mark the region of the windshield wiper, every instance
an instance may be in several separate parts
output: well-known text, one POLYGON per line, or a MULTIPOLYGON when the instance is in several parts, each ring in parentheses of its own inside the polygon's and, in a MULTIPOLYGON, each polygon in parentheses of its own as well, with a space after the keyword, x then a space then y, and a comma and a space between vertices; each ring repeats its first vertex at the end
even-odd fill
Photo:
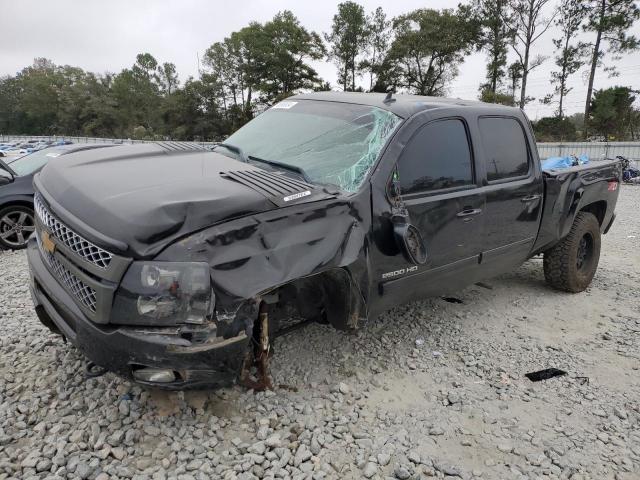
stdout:
POLYGON ((278 168, 291 171, 301 176, 307 183, 313 183, 305 171, 300 167, 276 161, 263 159, 252 155, 248 155, 238 146, 222 142, 224 143, 219 143, 214 147, 223 147, 236 154, 240 160, 248 164, 250 160, 255 162, 262 163, 278 168))
POLYGON ((303 168, 293 165, 271 160, 268 160, 249 155, 248 160, 266 164, 274 167, 283 169, 291 171, 299 175, 308 183, 313 183, 308 175, 303 168))
POLYGON ((244 151, 239 147, 228 143, 219 143, 215 145, 215 148, 220 147, 226 148, 228 150, 236 154, 241 161, 245 163, 248 163, 248 158, 244 151))

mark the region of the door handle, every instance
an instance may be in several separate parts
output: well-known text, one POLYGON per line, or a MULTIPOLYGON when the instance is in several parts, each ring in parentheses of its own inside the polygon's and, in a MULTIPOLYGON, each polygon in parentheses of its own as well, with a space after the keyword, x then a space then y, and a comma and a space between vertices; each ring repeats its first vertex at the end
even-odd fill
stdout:
POLYGON ((521 202, 526 203, 532 202, 537 200, 541 198, 541 195, 535 194, 537 195, 532 195, 526 196, 521 198, 521 202))
POLYGON ((483 211, 481 209, 477 209, 465 208, 464 210, 458 213, 457 212, 457 217, 466 217, 479 214, 483 211))

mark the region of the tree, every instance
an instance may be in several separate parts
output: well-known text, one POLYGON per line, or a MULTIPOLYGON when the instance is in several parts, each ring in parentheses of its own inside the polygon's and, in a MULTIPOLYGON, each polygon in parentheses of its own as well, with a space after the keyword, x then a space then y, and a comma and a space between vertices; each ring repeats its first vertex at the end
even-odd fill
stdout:
POLYGON ((458 74, 458 65, 464 60, 464 55, 469 53, 478 45, 480 28, 479 24, 472 16, 468 7, 461 6, 457 11, 447 9, 443 10, 419 9, 394 19, 393 24, 395 37, 385 61, 385 79, 389 85, 402 87, 421 95, 443 95, 448 85, 458 74))
POLYGON ((156 71, 158 64, 157 60, 149 53, 143 53, 137 55, 136 62, 132 68, 132 71, 136 76, 145 78, 149 83, 155 79, 156 71))
POLYGON ((490 101, 492 97, 495 97, 502 82, 506 75, 507 55, 508 46, 513 42, 514 35, 507 21, 508 17, 507 0, 475 0, 474 7, 474 12, 482 24, 481 36, 481 42, 488 55, 486 82, 480 86, 482 97, 490 101))
POLYGON ((254 22, 207 48, 204 58, 205 71, 200 72, 199 79, 189 78, 181 87, 175 65, 169 62, 160 63, 150 52, 137 55, 133 65, 117 73, 96 74, 68 65, 60 66, 47 59, 39 58, 14 76, 0 77, 0 131, 9 133, 83 135, 153 139, 172 138, 221 140, 240 127, 265 107, 302 89, 327 90, 331 86, 321 80, 311 65, 312 61, 324 58, 326 51, 321 38, 317 33, 307 30, 290 11, 283 11, 264 24, 254 22))
POLYGON ((512 45, 512 49, 515 53, 521 68, 521 87, 519 105, 522 109, 529 100, 526 95, 527 83, 529 73, 543 63, 546 57, 539 55, 532 57, 531 50, 533 45, 548 29, 553 21, 553 17, 543 18, 543 10, 551 0, 510 0, 509 16, 505 16, 504 20, 514 32, 516 42, 512 45))
POLYGON ((322 59, 326 53, 321 38, 317 33, 308 31, 290 11, 284 11, 275 15, 273 19, 263 24, 254 22, 208 48, 204 57, 204 63, 208 70, 210 85, 215 84, 225 120, 232 124, 231 131, 239 127, 252 118, 255 111, 288 96, 301 89, 315 89, 321 82, 317 72, 310 66, 310 61, 322 59))
POLYGON ((22 132, 24 122, 25 112, 19 108, 20 88, 19 81, 16 77, 8 76, 0 78, 0 132, 22 132))
POLYGON ((584 127, 584 114, 581 112, 577 112, 573 114, 564 118, 568 120, 575 126, 577 131, 581 131, 584 127))
POLYGON ((36 58, 31 66, 24 68, 17 76, 17 85, 18 89, 17 108, 24 113, 22 128, 27 132, 40 132, 47 134, 56 133, 58 127, 57 116, 59 105, 59 92, 61 80, 57 67, 52 61, 42 58, 36 58))
POLYGON ((252 96, 258 82, 254 68, 256 64, 252 56, 256 50, 246 43, 252 43, 259 34, 255 33, 262 28, 259 24, 254 23, 238 32, 234 32, 222 42, 216 42, 205 51, 204 61, 215 81, 221 86, 220 92, 220 98, 225 114, 226 120, 231 122, 234 128, 238 128, 252 118, 253 114, 252 96))
POLYGON ((312 89, 321 82, 316 72, 308 62, 321 59, 325 56, 326 52, 320 36, 316 33, 307 31, 290 11, 279 12, 271 21, 266 23, 256 42, 258 51, 256 55, 258 82, 257 88, 265 94, 268 103, 272 103, 279 99, 284 98, 301 89, 312 89))
POLYGON ((639 92, 633 90, 628 87, 620 87, 619 86, 596 91, 590 107, 590 114, 587 123, 596 132, 608 139, 623 140, 632 134, 632 127, 634 123, 634 119, 635 111, 633 107, 636 98, 634 94, 639 92))
POLYGON ((586 10, 582 0, 562 0, 558 10, 559 14, 555 23, 559 27, 560 37, 553 40, 554 45, 559 52, 555 59, 555 63, 559 70, 551 73, 551 83, 555 86, 554 93, 544 98, 543 103, 551 103, 553 97, 558 95, 558 117, 562 119, 564 111, 564 99, 571 90, 567 85, 568 78, 579 70, 584 63, 585 46, 581 41, 574 45, 572 41, 578 32, 586 14, 586 10))
MULTIPOLYGON (((587 95, 585 105, 585 118, 590 118, 590 110, 592 103, 592 97, 596 72, 606 55, 610 55, 615 59, 621 55, 638 49, 640 44, 635 36, 627 34, 629 30, 640 16, 640 12, 635 0, 588 0, 584 2, 587 13, 587 23, 583 29, 587 32, 595 33, 595 41, 589 45, 591 52, 590 68, 587 95)), ((588 121, 585 125, 585 136, 588 136, 588 121)))
POLYGON ((576 126, 568 119, 555 116, 551 117, 544 117, 533 123, 533 127, 537 142, 538 141, 545 142, 568 141, 575 141, 577 138, 576 126))
MULTIPOLYGON (((117 134, 125 136, 131 136, 134 128, 144 127, 146 135, 153 135, 161 129, 160 108, 162 101, 157 73, 158 62, 151 54, 145 53, 137 55, 136 62, 131 69, 125 69, 114 77, 111 87, 111 92, 117 106, 116 112, 119 126, 117 134)), ((143 131, 138 128, 138 132, 143 131)))
MULTIPOLYGON (((366 40, 366 53, 367 57, 361 64, 361 68, 369 72, 369 91, 374 91, 374 87, 383 67, 383 63, 389 47, 391 38, 391 21, 387 20, 386 15, 381 7, 379 7, 367 17, 367 26, 368 34, 366 40)), ((378 86, 378 90, 387 90, 382 86, 378 86)))
POLYGON ((513 96, 509 94, 498 92, 492 92, 489 88, 485 88, 485 89, 481 91, 480 100, 484 102, 500 104, 508 106, 514 106, 515 104, 513 96))
POLYGON ((360 65, 357 59, 362 52, 366 45, 368 35, 367 30, 367 21, 363 7, 351 0, 338 4, 338 13, 334 15, 330 34, 325 33, 325 40, 330 44, 329 56, 338 68, 338 79, 344 90, 356 91, 356 79, 360 71, 360 65))
POLYGON ((161 65, 157 67, 157 74, 158 82, 162 91, 166 95, 170 95, 175 89, 178 86, 179 82, 175 64, 166 62, 161 65))
POLYGON ((510 94, 513 99, 514 106, 516 102, 516 91, 520 85, 520 82, 522 78, 522 65, 518 62, 514 62, 509 66, 508 71, 508 76, 510 87, 510 94))
POLYGON ((640 109, 634 109, 631 115, 630 124, 630 140, 632 141, 636 140, 640 138, 640 109))

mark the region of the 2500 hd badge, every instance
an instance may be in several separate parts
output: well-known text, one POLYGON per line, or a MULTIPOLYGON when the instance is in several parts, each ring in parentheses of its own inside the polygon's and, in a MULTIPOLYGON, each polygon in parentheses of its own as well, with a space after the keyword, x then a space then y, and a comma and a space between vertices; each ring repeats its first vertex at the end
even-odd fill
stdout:
POLYGON ((402 276, 408 273, 412 273, 418 271, 418 267, 419 266, 416 265, 389 272, 386 272, 382 274, 382 279, 387 279, 402 276))

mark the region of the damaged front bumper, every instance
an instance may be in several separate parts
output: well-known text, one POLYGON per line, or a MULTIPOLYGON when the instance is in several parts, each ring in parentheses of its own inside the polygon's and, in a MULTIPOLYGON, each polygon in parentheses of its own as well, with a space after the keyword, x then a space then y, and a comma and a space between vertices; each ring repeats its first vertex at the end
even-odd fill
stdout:
POLYGON ((65 290, 60 285, 45 266, 35 240, 31 240, 28 246, 27 253, 31 271, 30 288, 37 314, 44 325, 61 333, 95 364, 139 383, 169 389, 226 387, 234 382, 240 370, 248 347, 249 339, 245 332, 228 339, 187 334, 176 327, 154 328, 108 325, 99 325, 88 319, 65 290))

